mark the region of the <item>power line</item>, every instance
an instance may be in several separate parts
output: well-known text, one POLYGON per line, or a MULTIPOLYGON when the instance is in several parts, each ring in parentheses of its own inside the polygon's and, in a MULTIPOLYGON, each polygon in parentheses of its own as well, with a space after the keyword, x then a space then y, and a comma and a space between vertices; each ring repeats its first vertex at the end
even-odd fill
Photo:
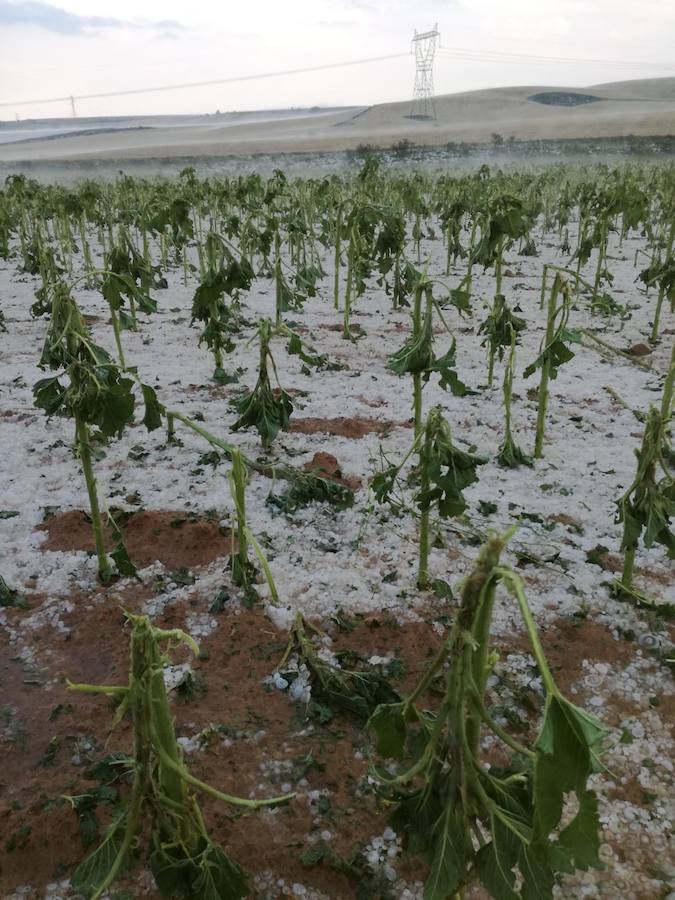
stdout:
POLYGON ((439 46, 439 52, 445 58, 459 58, 471 61, 498 62, 522 62, 533 61, 549 63, 598 64, 605 65, 649 67, 669 70, 673 68, 672 63, 659 63, 652 62, 590 58, 562 57, 515 53, 505 51, 473 49, 454 47, 439 46))
POLYGON ((1 101, 0 106, 19 106, 67 102, 151 93, 232 83, 273 78, 320 71, 402 58, 410 53, 398 53, 338 63, 333 63, 257 74, 238 76, 194 82, 123 90, 79 95, 70 95, 59 97, 13 101, 1 101))
MULTIPOLYGON (((402 58, 409 55, 408 53, 397 53, 355 60, 269 72, 192 82, 78 95, 11 101, 0 101, 0 107, 12 107, 58 103, 69 103, 74 106, 75 101, 109 98, 212 86, 257 80, 261 80, 329 70, 402 58)), ((445 59, 459 59, 472 62, 497 63, 520 63, 524 62, 549 63, 595 64, 628 67, 647 67, 660 70, 673 69, 671 64, 640 61, 561 57, 514 53, 504 51, 438 46, 437 51, 445 59)))

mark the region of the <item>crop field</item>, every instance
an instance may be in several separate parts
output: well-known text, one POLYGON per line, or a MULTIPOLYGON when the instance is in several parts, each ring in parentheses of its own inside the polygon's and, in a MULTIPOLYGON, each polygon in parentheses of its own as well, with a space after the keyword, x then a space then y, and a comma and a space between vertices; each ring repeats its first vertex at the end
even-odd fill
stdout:
POLYGON ((643 164, 441 174, 387 169, 370 156, 355 173, 291 179, 282 173, 200 177, 189 167, 173 178, 92 180, 64 187, 10 175, 0 193, 0 895, 4 898, 142 898, 402 900, 591 898, 649 900, 673 897, 675 585, 675 455, 672 418, 675 365, 675 166, 643 164))

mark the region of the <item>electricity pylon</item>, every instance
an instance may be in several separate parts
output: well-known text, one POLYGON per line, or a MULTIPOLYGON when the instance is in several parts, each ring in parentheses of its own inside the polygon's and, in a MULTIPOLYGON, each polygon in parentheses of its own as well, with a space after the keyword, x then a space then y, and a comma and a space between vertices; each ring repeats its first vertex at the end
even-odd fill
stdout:
POLYGON ((75 104, 75 100, 74 96, 71 95, 69 99, 70 99, 71 111, 71 117, 77 117, 77 113, 75 104))
POLYGON ((435 119, 433 71, 433 64, 437 41, 440 35, 436 23, 433 30, 422 33, 415 32, 411 43, 414 50, 416 65, 413 98, 410 115, 411 118, 422 119, 435 119))

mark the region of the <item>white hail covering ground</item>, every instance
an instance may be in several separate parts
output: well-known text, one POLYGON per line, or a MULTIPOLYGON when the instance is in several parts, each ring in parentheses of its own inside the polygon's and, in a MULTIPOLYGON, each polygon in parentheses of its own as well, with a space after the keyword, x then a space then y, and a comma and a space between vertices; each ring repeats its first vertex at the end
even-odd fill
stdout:
MULTIPOLYGON (((614 523, 615 501, 631 481, 642 428, 631 411, 616 404, 605 388, 610 385, 636 411, 660 402, 675 322, 665 309, 661 342, 643 367, 575 344, 576 356, 551 384, 545 455, 533 468, 503 469, 493 461, 503 433, 499 363, 494 387, 460 399, 439 389, 433 378, 424 390, 424 408, 441 403, 457 443, 475 446, 491 460, 479 469, 479 482, 466 491, 473 526, 505 530, 523 513, 539 516, 544 523, 564 512, 578 527, 525 521, 511 544, 554 560, 544 567, 529 566, 522 571, 535 617, 541 624, 585 610, 619 637, 618 627, 634 630, 640 648, 625 671, 589 659, 576 698, 602 719, 622 696, 644 705, 644 716, 621 723, 634 741, 620 742, 616 731, 606 760, 610 774, 593 778, 601 799, 605 872, 579 873, 565 882, 561 897, 643 898, 660 895, 664 881, 649 877, 649 862, 675 876, 667 846, 673 812, 673 743, 667 723, 646 700, 673 691, 670 675, 648 653, 660 637, 649 630, 645 615, 611 599, 606 586, 610 575, 586 561, 586 552, 600 543, 618 553, 622 529, 614 523), (612 784, 634 778, 656 798, 648 810, 609 797, 612 784), (477 509, 479 500, 497 503, 497 512, 487 519, 477 509), (621 861, 612 847, 622 847, 621 861)), ((392 462, 401 458, 412 442, 412 430, 398 426, 382 439, 374 433, 357 440, 329 436, 280 433, 271 454, 300 468, 319 450, 335 454, 344 474, 359 476, 363 484, 352 508, 339 513, 327 505, 309 505, 290 518, 265 504, 272 482, 253 473, 247 492, 249 524, 269 559, 281 600, 266 610, 280 629, 287 628, 296 610, 324 619, 339 607, 347 611, 389 610, 401 619, 416 618, 416 527, 407 513, 397 519, 375 504, 366 487, 378 464, 380 444, 392 462)), ((60 617, 73 591, 96 591, 96 560, 83 552, 42 552, 46 533, 35 530, 47 508, 88 509, 84 480, 72 451, 73 423, 47 418, 33 406, 31 388, 43 374, 36 366, 47 324, 29 313, 37 280, 17 272, 17 262, 0 262, 0 302, 8 324, 0 360, 1 506, 20 515, 0 522, 0 574, 18 591, 45 599, 11 636, 18 654, 36 662, 27 630, 33 627, 65 629, 60 617)), ((322 296, 308 301, 302 313, 287 315, 310 329, 305 338, 345 369, 304 376, 297 357, 288 357, 281 338, 272 343, 282 386, 307 393, 294 398, 295 417, 359 416, 402 423, 411 417, 412 383, 387 371, 386 357, 401 346, 408 333, 409 313, 392 310, 390 299, 374 285, 356 304, 353 320, 364 328, 367 336, 353 344, 326 327, 340 321, 332 306, 332 269, 326 259, 322 296)), ((204 426, 254 457, 261 455, 257 432, 229 432, 236 417, 227 400, 255 383, 258 354, 250 327, 225 365, 245 368, 240 385, 218 387, 210 381, 214 361, 189 320, 195 281, 183 285, 182 272, 173 272, 166 291, 157 292, 158 312, 123 337, 126 358, 169 408, 204 416, 204 426)), ((194 474, 198 457, 211 448, 199 437, 177 422, 181 446, 166 446, 164 432, 130 428, 95 467, 101 499, 120 508, 198 512, 216 509, 226 524, 234 512, 224 466, 194 474), (140 444, 150 452, 141 461, 127 459, 130 447, 140 444), (124 499, 137 491, 141 504, 131 507, 124 499)), ((542 265, 567 263, 546 235, 538 259, 507 252, 504 290, 509 304, 519 304, 529 324, 519 347, 513 412, 515 437, 524 450, 532 450, 537 405, 525 393, 539 384, 537 374, 524 382, 522 369, 536 357, 545 321, 538 302, 542 265)), ((633 257, 644 241, 634 233, 619 247, 616 238, 610 249, 615 299, 634 308, 625 325, 591 316, 581 303, 569 323, 601 330, 604 341, 624 348, 645 339, 656 299, 637 287, 633 257)), ((474 390, 486 382, 486 353, 475 333, 494 291, 493 272, 475 272, 473 320, 462 320, 454 309, 445 313, 457 336, 458 374, 474 390)), ((224 559, 195 572, 196 585, 166 591, 147 603, 151 615, 188 594, 199 599, 184 625, 197 638, 219 626, 208 608, 223 579, 224 559)), ((675 600, 674 573, 663 548, 638 552, 636 584, 658 601, 675 600)), ((468 570, 477 551, 443 525, 444 545, 431 550, 430 573, 456 585, 468 570)), ((115 352, 107 308, 99 294, 78 288, 75 294, 85 313, 100 317, 91 327, 96 341, 115 352)), ((244 303, 251 320, 274 314, 271 281, 259 278, 244 303)), ((422 243, 430 274, 457 287, 464 269, 445 277, 444 248, 439 241, 422 243)), ((517 608, 505 598, 496 606, 494 632, 502 637, 520 629, 517 608)), ((513 681, 533 682, 532 659, 514 652, 498 665, 513 681)), ((369 859, 395 869, 395 838, 371 843, 369 859)), ((299 896, 316 896, 301 886, 279 885, 271 874, 266 890, 299 896)), ((400 886, 401 897, 421 896, 418 886, 400 886)), ((162 566, 158 563, 140 573, 147 584, 162 566)), ((438 350, 444 350, 449 337, 437 334, 438 350)), ((373 646, 373 653, 386 655, 387 646, 373 646)))

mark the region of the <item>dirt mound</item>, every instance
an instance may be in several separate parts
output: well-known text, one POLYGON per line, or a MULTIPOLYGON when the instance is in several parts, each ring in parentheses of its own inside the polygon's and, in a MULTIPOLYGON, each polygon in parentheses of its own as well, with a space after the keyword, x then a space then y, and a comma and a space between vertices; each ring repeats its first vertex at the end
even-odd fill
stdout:
POLYGON ((304 465, 304 469, 331 481, 341 484, 353 490, 357 490, 361 485, 361 480, 356 476, 344 476, 342 472, 341 467, 336 457, 329 453, 320 451, 315 453, 313 459, 304 465))
MULTIPOLYGON (((184 512, 170 511, 141 511, 119 516, 117 520, 130 556, 135 565, 142 568, 158 561, 173 569, 184 567, 191 568, 204 565, 232 552, 232 537, 216 523, 184 512)), ((83 511, 75 510, 56 515, 38 527, 47 532, 48 537, 41 549, 55 551, 82 550, 94 553, 95 549, 92 527, 89 518, 83 511)), ((111 550, 114 545, 111 529, 107 528, 106 547, 111 550)))

